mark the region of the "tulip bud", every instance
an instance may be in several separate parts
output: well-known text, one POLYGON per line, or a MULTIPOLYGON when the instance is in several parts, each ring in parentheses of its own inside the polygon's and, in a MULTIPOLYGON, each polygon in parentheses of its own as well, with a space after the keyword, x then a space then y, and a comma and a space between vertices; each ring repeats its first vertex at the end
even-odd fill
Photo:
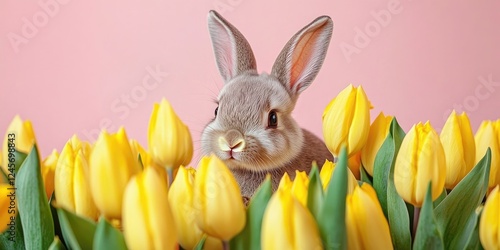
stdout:
POLYGON ((448 189, 452 189, 471 171, 475 164, 475 155, 476 151, 474 138, 469 119, 465 113, 458 116, 454 110, 448 118, 440 134, 440 139, 445 153, 446 161, 446 176, 445 187, 448 189))
POLYGON ((389 132, 390 127, 393 117, 391 116, 385 116, 382 111, 376 118, 371 125, 370 128, 367 141, 361 152, 361 161, 363 165, 365 170, 373 177, 374 171, 373 173, 375 158, 378 152, 386 138, 389 132))
POLYGON ((437 134, 431 126, 429 122, 424 124, 420 123, 413 126, 405 137, 402 142, 395 162, 394 179, 396 189, 399 194, 405 201, 414 205, 414 206, 421 207, 423 203, 429 183, 432 181, 432 199, 436 200, 443 191, 446 177, 446 162, 443 147, 437 134))
POLYGON ((130 145, 133 156, 138 162, 139 160, 139 156, 141 160, 140 163, 144 168, 153 164, 150 154, 140 145, 138 141, 132 139, 131 141, 130 139, 130 145))
POLYGON ((130 178, 140 171, 139 163, 132 154, 127 136, 124 129, 120 128, 116 134, 109 134, 105 131, 101 132, 99 137, 95 144, 90 157, 90 183, 92 196, 99 211, 108 219, 121 219, 123 192, 130 178))
POLYGON ((236 235, 245 227, 246 217, 245 209, 238 184, 224 162, 214 155, 204 157, 200 160, 194 184, 194 202, 196 223, 200 228, 204 232, 211 236, 227 241, 236 235))
MULTIPOLYGON (((178 171, 178 173, 169 190, 168 199, 178 234, 178 242, 183 249, 194 249, 195 247, 202 238, 204 234, 195 223, 195 216, 194 212, 195 210, 193 201, 194 191, 193 187, 194 181, 194 171, 186 169, 181 166, 178 171)), ((205 241, 204 247, 207 249, 222 249, 222 242, 216 238, 210 237, 205 241)))
POLYGON ((55 169, 54 180, 55 193, 57 198, 57 203, 62 207, 77 214, 88 218, 94 220, 98 219, 98 211, 90 193, 89 181, 89 169, 87 159, 82 150, 74 151, 73 147, 71 142, 68 142, 63 149, 58 159, 57 164, 55 169))
MULTIPOLYGON (((10 221, 11 216, 15 216, 15 214, 9 213, 9 209, 10 209, 12 210, 13 209, 9 208, 11 202, 9 194, 9 193, 14 190, 9 190, 9 188, 13 188, 10 184, 4 183, 0 183, 0 233, 4 232, 8 227, 11 220, 10 221)), ((17 210, 16 213, 17 215, 17 210)))
POLYGON ((489 183, 488 187, 491 189, 500 183, 500 120, 494 121, 489 121, 487 120, 482 122, 480 126, 475 135, 476 155, 476 164, 485 156, 488 146, 491 150, 491 162, 489 179, 489 183))
POLYGON ((393 249, 391 237, 388 223, 384 215, 380 204, 378 200, 374 189, 368 183, 364 183, 360 186, 356 186, 352 194, 348 194, 346 201, 346 225, 348 245, 348 249, 393 249))
POLYGON ((51 154, 44 159, 41 165, 41 172, 45 188, 46 194, 49 199, 54 191, 54 179, 55 171, 59 156, 59 153, 54 149, 51 154))
POLYGON ((323 133, 326 146, 333 155, 337 156, 340 152, 341 147, 345 145, 347 147, 348 157, 350 157, 361 150, 367 140, 370 123, 370 112, 371 105, 362 87, 355 88, 350 85, 340 92, 329 104, 326 108, 323 115, 323 133))
POLYGON ((178 117, 169 103, 164 98, 160 104, 161 105, 155 104, 149 123, 148 136, 148 140, 149 150, 153 161, 160 166, 168 168, 177 168, 181 165, 187 165, 191 160, 193 153, 193 148, 191 136, 188 128, 178 117))
POLYGON ((500 249, 500 240, 499 242, 500 234, 499 226, 500 224, 500 218, 499 214, 500 208, 500 203, 499 186, 497 185, 488 196, 483 209, 479 224, 479 231, 480 241, 483 248, 487 250, 500 249))
POLYGON ((294 197, 304 206, 307 207, 307 200, 308 190, 309 180, 307 174, 303 171, 297 171, 296 169, 296 174, 295 178, 291 187, 291 192, 294 197))
POLYGON ((360 177, 361 159, 361 151, 348 158, 347 164, 349 169, 356 179, 359 179, 360 177))
MULTIPOLYGON (((320 178, 322 183, 323 189, 324 190, 326 190, 328 186, 336 164, 328 160, 326 160, 321 169, 320 174, 320 178)), ((347 194, 349 194, 353 192, 354 188, 358 185, 358 181, 357 180, 349 168, 348 171, 348 179, 347 194)))
POLYGON ((262 223, 261 240, 261 245, 263 250, 272 249, 322 249, 322 243, 315 220, 308 210, 286 190, 278 189, 271 198, 265 210, 262 223))
POLYGON ((9 150, 9 137, 14 142, 15 148, 18 151, 25 154, 29 154, 33 146, 36 142, 35 134, 32 127, 31 121, 27 120, 23 122, 18 114, 16 115, 11 122, 8 127, 6 133, 4 137, 3 146, 3 162, 2 166, 5 172, 9 172, 8 169, 8 164, 9 156, 8 158, 9 150), (8 135, 10 134, 14 134, 14 137, 8 135))
POLYGON ((125 240, 129 249, 177 249, 177 233, 168 202, 168 191, 166 182, 162 179, 154 169, 146 168, 144 171, 133 177, 127 185, 124 193, 123 204, 123 227, 125 240))
POLYGON ((280 180, 278 187, 278 189, 281 189, 287 191, 291 191, 291 190, 293 183, 290 178, 287 172, 285 172, 280 180))

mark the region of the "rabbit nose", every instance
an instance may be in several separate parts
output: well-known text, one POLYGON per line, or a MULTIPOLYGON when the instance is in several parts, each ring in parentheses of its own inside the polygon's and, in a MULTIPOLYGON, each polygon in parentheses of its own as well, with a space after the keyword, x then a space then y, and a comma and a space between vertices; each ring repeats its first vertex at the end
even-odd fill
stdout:
POLYGON ((219 148, 223 151, 241 152, 244 148, 246 143, 243 137, 239 131, 233 130, 229 130, 224 136, 220 136, 218 140, 219 148))

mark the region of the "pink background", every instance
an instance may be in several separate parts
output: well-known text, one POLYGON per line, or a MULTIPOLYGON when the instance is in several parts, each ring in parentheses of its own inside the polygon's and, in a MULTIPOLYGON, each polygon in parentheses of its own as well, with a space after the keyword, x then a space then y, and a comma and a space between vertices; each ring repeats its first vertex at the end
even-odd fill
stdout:
POLYGON ((208 10, 217 9, 245 35, 254 49, 259 70, 269 72, 275 59, 282 47, 292 35, 319 15, 330 15, 334 22, 334 33, 324 65, 313 85, 303 93, 293 115, 302 126, 321 136, 321 115, 326 105, 338 92, 349 84, 362 85, 373 104, 372 119, 382 110, 387 114, 395 115, 406 131, 416 122, 429 120, 439 132, 452 107, 469 113, 475 131, 482 119, 500 119, 500 34, 499 1, 414 1, 406 0, 374 1, 259 1, 237 0, 183 1, 83 1, 77 0, 56 2, 52 0, 32 1, 2 0, 0 4, 0 131, 4 131, 15 114, 32 121, 42 153, 47 156, 53 148, 61 149, 66 141, 75 133, 85 139, 94 140, 101 126, 115 132, 120 125, 125 126, 130 138, 135 138, 146 146, 147 128, 153 104, 165 97, 170 101, 179 115, 191 129, 195 143, 195 157, 199 157, 199 138, 204 125, 212 118, 215 105, 212 101, 223 84, 216 68, 207 28, 206 18, 208 10), (169 73, 156 77, 162 82, 156 82, 148 72, 157 67, 162 72, 169 73), (350 47, 353 53, 347 56, 341 48, 350 47), (12 39, 23 42, 13 45, 12 39), (35 25, 36 30, 30 30, 29 25, 35 25))

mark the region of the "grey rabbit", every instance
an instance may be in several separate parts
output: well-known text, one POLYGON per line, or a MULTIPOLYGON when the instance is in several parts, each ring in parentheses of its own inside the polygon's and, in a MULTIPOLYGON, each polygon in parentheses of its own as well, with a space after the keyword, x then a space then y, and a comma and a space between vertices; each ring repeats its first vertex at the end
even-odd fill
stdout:
POLYGON ((326 159, 333 160, 333 156, 328 150, 322 140, 307 130, 300 128, 291 115, 300 93, 310 85, 318 73, 324 61, 332 33, 333 23, 329 16, 320 16, 296 33, 284 47, 274 63, 271 74, 257 72, 256 63, 251 47, 243 35, 217 12, 212 10, 208 15, 208 26, 218 69, 224 81, 224 85, 219 94, 214 119, 209 122, 202 133, 202 154, 213 153, 224 161, 232 172, 239 184, 243 197, 251 197, 267 175, 271 175, 273 191, 277 189, 280 179, 286 171, 294 179, 296 170, 309 172, 314 160, 321 167, 326 159))

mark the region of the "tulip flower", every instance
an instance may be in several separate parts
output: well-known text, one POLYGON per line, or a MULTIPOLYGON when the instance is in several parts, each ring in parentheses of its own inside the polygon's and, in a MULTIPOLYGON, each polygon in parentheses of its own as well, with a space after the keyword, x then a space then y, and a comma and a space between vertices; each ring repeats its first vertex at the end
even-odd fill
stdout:
POLYGON ((45 188, 46 194, 49 199, 54 191, 54 179, 55 171, 57 164, 59 156, 59 153, 54 149, 51 154, 44 159, 41 165, 41 172, 45 188))
POLYGON ((374 173, 374 164, 376 156, 378 152, 386 138, 389 132, 390 127, 393 117, 391 116, 385 116, 382 111, 375 119, 371 125, 370 128, 367 141, 361 152, 361 161, 365 169, 372 177, 374 173))
POLYGON ((348 167, 353 175, 354 175, 356 179, 359 179, 360 177, 361 159, 361 151, 360 151, 349 158, 347 163, 348 167))
MULTIPOLYGON (((204 234, 195 223, 193 196, 194 198, 194 172, 181 166, 178 171, 178 173, 169 190, 168 199, 170 206, 177 231, 178 242, 183 249, 194 249, 195 247, 202 238, 204 234)), ((222 249, 222 242, 219 240, 212 237, 208 237, 204 246, 207 249, 222 249)))
POLYGON ((212 154, 212 155, 203 157, 200 161, 197 171, 194 183, 194 202, 196 223, 200 228, 204 232, 211 236, 227 241, 240 232, 244 227, 246 220, 246 216, 245 209, 238 184, 224 162, 212 154))
POLYGON ((14 190, 10 190, 8 189, 13 187, 12 186, 8 184, 4 183, 0 183, 0 233, 8 229, 8 225, 11 221, 11 216, 15 216, 17 215, 17 211, 13 211, 12 208, 13 207, 9 208, 11 201, 9 194, 9 193, 14 190), (15 214, 13 213, 9 213, 9 209, 11 212, 15 212, 15 214))
POLYGON ((432 199, 435 200, 443 192, 446 175, 446 162, 443 147, 437 134, 431 126, 429 122, 424 124, 420 123, 413 126, 403 140, 396 158, 394 174, 394 180, 396 189, 400 196, 407 202, 412 204, 417 207, 421 207, 423 203, 429 183, 432 180, 432 199))
POLYGON ((90 185, 93 198, 98 209, 106 218, 113 219, 121 219, 123 192, 130 178, 140 171, 139 163, 132 154, 127 136, 124 129, 120 128, 116 134, 109 134, 105 131, 101 132, 99 137, 95 144, 90 157, 90 185))
POLYGON ((124 194, 123 205, 123 227, 125 240, 129 249, 177 249, 177 233, 168 202, 168 191, 166 182, 162 179, 154 169, 147 168, 142 172, 132 178, 126 187, 124 194))
MULTIPOLYGON (((332 162, 328 160, 326 160, 322 167, 320 171, 320 178, 322 183, 323 189, 324 190, 326 190, 329 184, 332 175, 335 168, 335 163, 332 162)), ((347 193, 349 194, 353 192, 354 188, 358 185, 358 181, 357 180, 349 168, 348 171, 348 182, 347 193)))
POLYGON ((309 180, 307 175, 306 172, 302 171, 297 171, 296 169, 296 175, 291 187, 291 192, 294 197, 304 206, 307 207, 307 200, 308 190, 309 180))
POLYGON ((500 120, 494 121, 489 121, 487 120, 482 122, 480 126, 475 135, 476 154, 476 158, 475 162, 477 163, 485 156, 488 146, 491 150, 491 162, 489 180, 489 189, 491 189, 500 183, 500 120))
POLYGON ((340 92, 329 104, 326 108, 323 115, 323 133, 326 146, 333 155, 337 156, 340 152, 341 147, 344 145, 347 147, 348 157, 350 157, 361 150, 367 141, 370 123, 370 112, 371 105, 362 87, 360 86, 356 88, 350 85, 340 92))
POLYGON ((134 140, 130 140, 130 145, 134 158, 138 160, 140 155, 141 162, 139 163, 144 167, 151 165, 152 165, 152 162, 150 154, 140 145, 138 141, 134 140))
POLYGON ((448 189, 453 189, 472 169, 475 165, 475 155, 476 151, 474 138, 469 119, 465 113, 458 116, 454 110, 448 118, 440 134, 440 139, 444 149, 446 160, 446 174, 445 187, 448 189))
POLYGON ((8 154, 9 144, 8 146, 9 139, 13 139, 15 145, 15 149, 21 153, 28 154, 31 150, 36 141, 35 133, 34 133, 31 122, 30 120, 22 121, 19 115, 16 115, 11 122, 8 127, 5 134, 3 144, 3 164, 1 164, 5 172, 9 172, 8 169, 8 154), (14 134, 14 136, 9 136, 9 134, 14 134))
POLYGON ((150 153, 153 161, 160 166, 172 169, 177 168, 181 165, 186 166, 191 160, 193 153, 193 148, 191 136, 188 128, 179 118, 169 103, 164 98, 159 105, 155 104, 149 123, 148 136, 148 144, 150 153))
POLYGON ((91 194, 89 185, 90 179, 89 170, 87 158, 84 154, 82 149, 75 151, 70 140, 64 147, 58 159, 57 164, 55 169, 54 180, 55 194, 57 198, 57 203, 62 207, 77 214, 88 218, 95 221, 98 217, 98 211, 91 194))
POLYGON ((489 250, 500 249, 500 232, 499 228, 500 222, 500 203, 499 186, 497 185, 488 196, 483 209, 479 224, 479 234, 481 243, 484 249, 489 250))
POLYGON ((292 187, 293 183, 290 178, 287 172, 285 172, 280 180, 278 187, 278 189, 287 190, 285 191, 290 191, 292 187))
POLYGON ((271 198, 264 213, 262 224, 261 239, 261 246, 263 250, 274 249, 323 249, 321 238, 315 220, 308 210, 295 198, 287 190, 278 189, 271 198))
POLYGON ((384 215, 380 204, 378 200, 374 189, 368 183, 364 183, 360 186, 356 186, 352 194, 348 194, 346 201, 346 227, 347 233, 348 249, 393 249, 391 237, 388 223, 384 215))

